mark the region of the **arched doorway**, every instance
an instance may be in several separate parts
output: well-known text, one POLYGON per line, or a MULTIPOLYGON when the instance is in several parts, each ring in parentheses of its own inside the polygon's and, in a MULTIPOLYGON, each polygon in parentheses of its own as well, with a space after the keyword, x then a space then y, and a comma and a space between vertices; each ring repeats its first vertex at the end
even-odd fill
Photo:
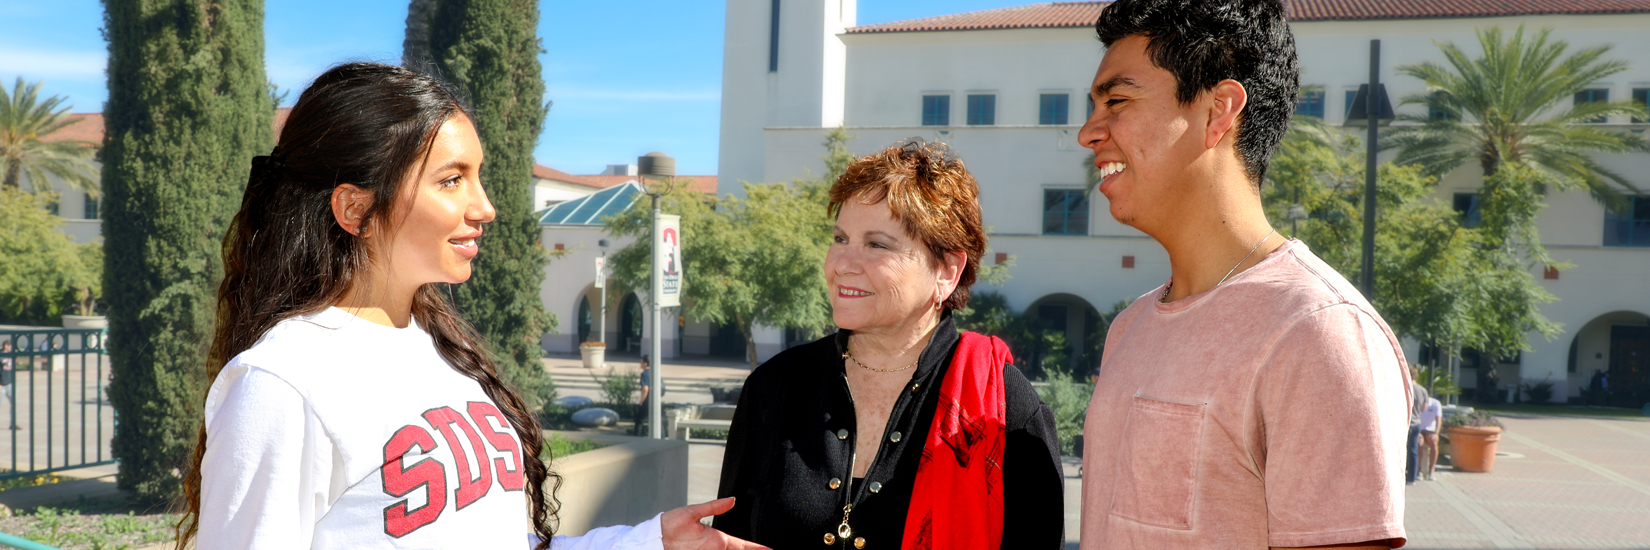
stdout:
POLYGON ((577 322, 578 340, 577 344, 592 341, 593 323, 593 317, 588 296, 581 296, 578 303, 576 318, 577 322))
POLYGON ((1029 378, 1042 378, 1044 369, 1060 368, 1077 380, 1086 380, 1098 366, 1105 336, 1105 325, 1098 311, 1086 300, 1076 295, 1060 293, 1045 296, 1033 302, 1025 311, 1030 342, 1022 343, 1019 352, 1031 354, 1026 360, 1032 371, 1026 373, 1029 378))
POLYGON ((1567 365, 1572 385, 1585 403, 1638 409, 1650 401, 1650 316, 1634 311, 1617 311, 1595 317, 1575 333, 1567 365))
POLYGON ((643 311, 638 298, 634 293, 627 293, 622 301, 620 319, 618 349, 625 352, 639 353, 642 348, 643 311))

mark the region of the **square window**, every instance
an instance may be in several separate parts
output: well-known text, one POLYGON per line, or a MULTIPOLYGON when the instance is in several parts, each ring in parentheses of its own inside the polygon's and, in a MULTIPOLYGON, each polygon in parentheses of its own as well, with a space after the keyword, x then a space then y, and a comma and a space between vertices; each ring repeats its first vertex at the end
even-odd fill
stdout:
POLYGON ((1094 100, 1092 96, 1085 96, 1087 100, 1087 109, 1086 118, 1092 118, 1093 114, 1095 110, 1095 104, 1094 100))
POLYGON ((1606 209, 1603 245, 1608 246, 1650 247, 1650 196, 1629 196, 1627 207, 1624 211, 1606 209))
MULTIPOLYGON (((1650 104, 1650 88, 1636 88, 1632 90, 1632 101, 1637 105, 1642 108, 1650 104)), ((1631 117, 1631 123, 1644 123, 1648 120, 1638 117, 1631 117)))
POLYGON ((994 125, 995 103, 995 95, 968 95, 967 100, 967 125, 994 125))
POLYGON ((1434 92, 1429 96, 1428 103, 1428 120, 1449 120, 1454 118, 1446 108, 1446 104, 1444 102, 1448 100, 1448 93, 1440 90, 1434 92))
POLYGON ((1040 94, 1039 124, 1048 125, 1064 125, 1068 123, 1069 94, 1040 94))
POLYGON ((98 208, 98 199, 88 194, 85 197, 83 215, 84 219, 98 219, 99 215, 98 208))
POLYGON ((1459 214, 1462 227, 1468 229, 1475 228, 1481 223, 1480 200, 1478 193, 1455 193, 1453 201, 1454 210, 1459 214))
MULTIPOLYGON (((1609 102, 1608 89, 1585 89, 1575 94, 1574 99, 1574 104, 1578 106, 1590 103, 1609 102)), ((1603 123, 1607 122, 1607 118, 1603 116, 1598 116, 1583 121, 1589 123, 1603 123)))
POLYGON ((1324 118, 1324 107, 1325 93, 1321 90, 1308 90, 1300 93, 1297 98, 1297 103, 1295 111, 1295 115, 1311 116, 1320 118, 1324 118))
POLYGON ((922 99, 922 126, 949 126, 950 100, 949 95, 924 95, 922 99))
POLYGON ((1080 189, 1045 189, 1044 194, 1044 222, 1043 233, 1049 235, 1088 235, 1089 200, 1084 191, 1080 189))
POLYGON ((1357 93, 1356 89, 1345 91, 1345 99, 1343 113, 1343 117, 1349 116, 1357 93))

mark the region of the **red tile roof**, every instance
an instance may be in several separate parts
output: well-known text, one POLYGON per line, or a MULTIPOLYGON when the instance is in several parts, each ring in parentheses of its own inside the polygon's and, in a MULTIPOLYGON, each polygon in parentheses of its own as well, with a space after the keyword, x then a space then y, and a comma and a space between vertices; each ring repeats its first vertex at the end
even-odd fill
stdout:
MULTIPOLYGON (((639 176, 617 175, 575 175, 541 165, 535 164, 533 174, 537 178, 573 184, 600 189, 604 189, 631 181, 639 180, 639 176)), ((716 194, 718 177, 713 175, 685 175, 676 177, 680 179, 693 178, 692 189, 709 194, 716 194)))
POLYGON ((580 176, 571 174, 542 165, 535 164, 533 170, 533 177, 548 180, 572 184, 599 189, 603 189, 610 186, 599 183, 588 179, 588 176, 580 176))
MULTIPOLYGON (((44 137, 43 141, 79 141, 88 142, 99 147, 103 144, 105 124, 102 113, 72 113, 65 117, 74 122, 44 137)), ((542 165, 534 164, 533 177, 588 187, 595 189, 605 189, 628 181, 637 180, 637 176, 583 175, 574 175, 542 165)), ((692 189, 709 194, 715 194, 717 190, 717 175, 704 176, 679 176, 678 178, 694 178, 692 189)), ((290 108, 280 108, 275 112, 274 127, 277 139, 291 110, 290 108)))
MULTIPOLYGON (((1510 16, 1522 15, 1650 13, 1650 0, 1292 0, 1289 4, 1291 21, 1359 20, 1510 16)), ((845 31, 850 34, 868 33, 1088 27, 1093 25, 1107 1, 1086 1, 1037 4, 853 27, 845 31)))
MULTIPOLYGON (((65 116, 74 122, 42 138, 43 141, 78 141, 89 142, 100 148, 103 144, 105 132, 105 121, 102 113, 73 113, 65 116)), ((273 122, 276 140, 278 139, 281 129, 290 113, 291 108, 280 108, 276 110, 273 122)))

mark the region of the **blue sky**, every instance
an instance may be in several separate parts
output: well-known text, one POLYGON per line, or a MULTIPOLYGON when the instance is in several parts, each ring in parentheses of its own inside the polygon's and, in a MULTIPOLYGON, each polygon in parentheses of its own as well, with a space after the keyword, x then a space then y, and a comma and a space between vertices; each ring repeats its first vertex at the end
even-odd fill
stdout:
MULTIPOLYGON (((715 174, 717 161, 724 4, 719 0, 594 2, 587 0, 542 0, 539 33, 547 53, 540 56, 549 99, 555 102, 534 155, 541 163, 576 174, 598 173, 608 164, 631 163, 638 156, 657 149, 676 157, 680 174, 715 174)), ((399 63, 407 0, 274 0, 266 4, 266 65, 270 79, 294 100, 309 80, 334 63, 359 60, 399 63)), ((99 0, 0 0, 0 16, 8 31, 0 34, 0 80, 9 90, 17 77, 44 82, 43 95, 64 95, 75 112, 100 111, 107 95, 104 71, 107 49, 100 32, 103 13, 99 0)), ((1031 0, 859 0, 857 24, 869 24, 1035 3, 1031 0)))

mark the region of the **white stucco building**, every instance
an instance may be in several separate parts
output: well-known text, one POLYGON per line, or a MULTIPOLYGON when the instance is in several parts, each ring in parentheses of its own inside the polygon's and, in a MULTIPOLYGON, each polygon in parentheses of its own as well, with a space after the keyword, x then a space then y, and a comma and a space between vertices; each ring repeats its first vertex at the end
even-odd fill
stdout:
MULTIPOLYGON (((1080 346, 1095 314, 1161 284, 1169 274, 1166 253, 1154 240, 1111 219, 1101 194, 1082 200, 1087 152, 1075 139, 1087 112, 1086 90, 1103 53, 1092 26, 1105 2, 1052 3, 855 27, 855 0, 728 0, 724 61, 719 193, 738 193, 741 181, 786 181, 805 172, 822 173, 823 134, 841 124, 856 138, 848 145, 855 154, 869 154, 910 136, 949 143, 978 179, 993 252, 1016 256, 1013 278, 999 289, 1015 310, 1030 310, 1067 329, 1069 341, 1080 346)), ((1650 86, 1650 0, 1611 2, 1486 0, 1426 3, 1367 0, 1293 0, 1290 12, 1303 70, 1302 84, 1320 86, 1323 93, 1302 97, 1302 110, 1342 124, 1350 94, 1367 81, 1370 39, 1382 40, 1381 77, 1393 99, 1424 90, 1423 82, 1396 73, 1397 65, 1444 60, 1435 42, 1454 42, 1470 53, 1478 51, 1475 29, 1486 26, 1549 28, 1574 51, 1607 43, 1615 48, 1606 57, 1628 61, 1629 69, 1593 86, 1579 99, 1643 100, 1650 86)), ((1552 192, 1539 222, 1545 244, 1555 259, 1575 266, 1561 272, 1532 271, 1559 301, 1542 307, 1543 315, 1563 325, 1564 333, 1553 340, 1532 336, 1533 349, 1501 369, 1503 383, 1553 381, 1559 398, 1576 395, 1596 368, 1612 372, 1612 388, 1650 377, 1650 195, 1635 196, 1633 212, 1617 216, 1584 193, 1552 192)), ((1481 175, 1474 164, 1448 176, 1438 187, 1438 200, 1470 210, 1481 175)), ((1600 157, 1601 162, 1650 194, 1650 154, 1600 157)), ((1645 132, 1644 122, 1613 118, 1600 124, 1625 131, 1645 132)), ((770 348, 779 344, 776 330, 766 336, 770 348)), ((1461 381, 1472 387, 1472 370, 1461 381)))

